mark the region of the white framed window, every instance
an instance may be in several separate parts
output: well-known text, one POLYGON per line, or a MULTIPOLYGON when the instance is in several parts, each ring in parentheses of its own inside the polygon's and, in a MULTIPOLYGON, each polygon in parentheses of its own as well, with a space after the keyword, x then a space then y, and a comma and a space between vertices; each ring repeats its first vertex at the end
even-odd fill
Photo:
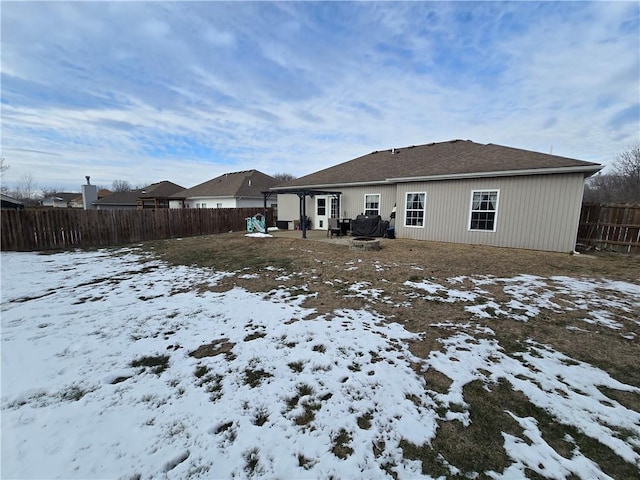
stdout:
POLYGON ((326 198, 322 198, 318 197, 317 200, 317 210, 316 212, 318 216, 325 216, 326 214, 326 198))
POLYGON ((219 208, 223 208, 223 204, 221 203, 217 203, 216 206, 216 208, 221 209, 219 208))
POLYGON ((365 197, 364 215, 369 216, 374 216, 380 214, 380 194, 366 194, 365 197))
POLYGON ((479 190, 471 192, 471 202, 469 226, 469 230, 474 231, 486 231, 495 232, 497 224, 498 203, 499 197, 499 190, 479 190))
POLYGON ((406 194, 405 213, 405 226, 410 227, 418 227, 423 228, 425 219, 426 209, 426 192, 410 192, 406 194))
POLYGON ((207 208, 207 203, 202 203, 201 206, 203 208, 207 208))

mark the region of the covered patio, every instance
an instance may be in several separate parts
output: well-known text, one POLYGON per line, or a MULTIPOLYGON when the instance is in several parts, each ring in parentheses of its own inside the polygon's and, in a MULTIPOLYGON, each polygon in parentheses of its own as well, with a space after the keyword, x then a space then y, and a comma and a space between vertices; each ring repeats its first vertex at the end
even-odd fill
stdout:
POLYGON ((268 199, 274 195, 296 194, 299 198, 300 210, 299 209, 300 229, 302 232, 302 238, 307 238, 308 227, 306 221, 307 217, 306 204, 306 198, 308 197, 312 198, 319 195, 332 196, 337 197, 339 202, 342 192, 338 191, 331 191, 315 189, 295 188, 285 188, 281 189, 265 191, 261 192, 263 196, 265 215, 265 221, 267 220, 266 215, 268 199))

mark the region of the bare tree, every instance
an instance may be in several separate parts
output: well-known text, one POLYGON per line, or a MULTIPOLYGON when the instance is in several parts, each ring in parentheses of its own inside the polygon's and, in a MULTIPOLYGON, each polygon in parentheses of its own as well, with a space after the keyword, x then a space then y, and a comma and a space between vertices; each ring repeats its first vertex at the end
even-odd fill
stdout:
POLYGON ((625 151, 619 154, 614 165, 614 170, 619 179, 619 196, 621 200, 626 203, 640 203, 640 141, 630 147, 625 151))
MULTIPOLYGON (((9 168, 9 164, 6 162, 5 158, 0 158, 0 177, 1 179, 3 173, 9 168)), ((1 183, 0 188, 1 193, 8 195, 9 193, 9 188, 3 184, 2 185, 1 183)))
POLYGON ((632 145, 626 150, 617 155, 616 160, 613 165, 613 172, 609 174, 598 174, 588 179, 585 185, 584 201, 592 203, 623 203, 640 204, 640 142, 632 145))
POLYGON ((296 179, 297 177, 291 174, 282 172, 280 173, 275 173, 272 177, 281 182, 287 182, 296 179))
POLYGON ((115 180, 112 182, 112 186, 111 190, 114 192, 125 192, 133 190, 129 182, 125 180, 115 180))
POLYGON ((13 196, 19 200, 23 200, 28 202, 36 199, 37 193, 37 185, 31 173, 26 173, 22 175, 20 182, 17 185, 15 192, 13 196))
POLYGON ((43 198, 47 198, 53 196, 54 196, 60 193, 64 193, 66 191, 64 190, 65 189, 52 187, 42 188, 42 194, 43 198))

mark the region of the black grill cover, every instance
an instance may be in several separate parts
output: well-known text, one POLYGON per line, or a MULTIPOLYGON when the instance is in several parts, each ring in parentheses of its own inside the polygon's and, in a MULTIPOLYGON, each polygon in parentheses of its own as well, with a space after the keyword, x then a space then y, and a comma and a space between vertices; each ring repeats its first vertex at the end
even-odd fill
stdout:
POLYGON ((372 216, 358 215, 351 223, 352 236, 375 237, 384 237, 388 225, 388 221, 383 221, 380 215, 372 216))

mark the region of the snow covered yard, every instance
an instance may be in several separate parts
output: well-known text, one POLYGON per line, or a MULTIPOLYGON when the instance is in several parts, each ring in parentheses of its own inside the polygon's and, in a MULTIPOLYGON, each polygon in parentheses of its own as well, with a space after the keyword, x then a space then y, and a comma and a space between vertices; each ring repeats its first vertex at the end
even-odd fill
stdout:
MULTIPOLYGON (((607 372, 531 339, 519 350, 505 348, 490 320, 529 325, 545 312, 568 312, 576 317, 565 329, 569 333, 596 326, 615 333, 623 341, 638 345, 640 287, 632 282, 523 275, 511 277, 462 276, 436 281, 418 273, 400 285, 401 299, 386 294, 383 283, 322 278, 346 300, 361 297, 368 308, 343 308, 324 313, 304 304, 318 295, 308 284, 309 272, 294 274, 273 266, 260 272, 226 271, 197 267, 171 266, 136 248, 51 254, 2 253, 2 478, 433 478, 480 474, 493 478, 522 478, 536 474, 545 478, 613 478, 640 470, 640 387, 610 377, 607 372), (465 323, 439 317, 423 332, 410 331, 400 320, 383 316, 374 307, 415 308, 419 304, 459 304, 469 318, 465 323), (475 444, 496 440, 505 458, 486 463, 474 457, 475 444), (278 285, 262 293, 238 286, 258 279, 268 274, 278 285), (475 433, 458 437, 462 453, 440 439, 468 430, 475 433), (411 346, 424 341, 437 346, 424 355, 417 355, 411 346), (504 418, 493 436, 487 419, 504 418)), ((356 261, 340 265, 346 271, 360 268, 356 261)), ((381 277, 393 265, 376 264, 381 277)))

